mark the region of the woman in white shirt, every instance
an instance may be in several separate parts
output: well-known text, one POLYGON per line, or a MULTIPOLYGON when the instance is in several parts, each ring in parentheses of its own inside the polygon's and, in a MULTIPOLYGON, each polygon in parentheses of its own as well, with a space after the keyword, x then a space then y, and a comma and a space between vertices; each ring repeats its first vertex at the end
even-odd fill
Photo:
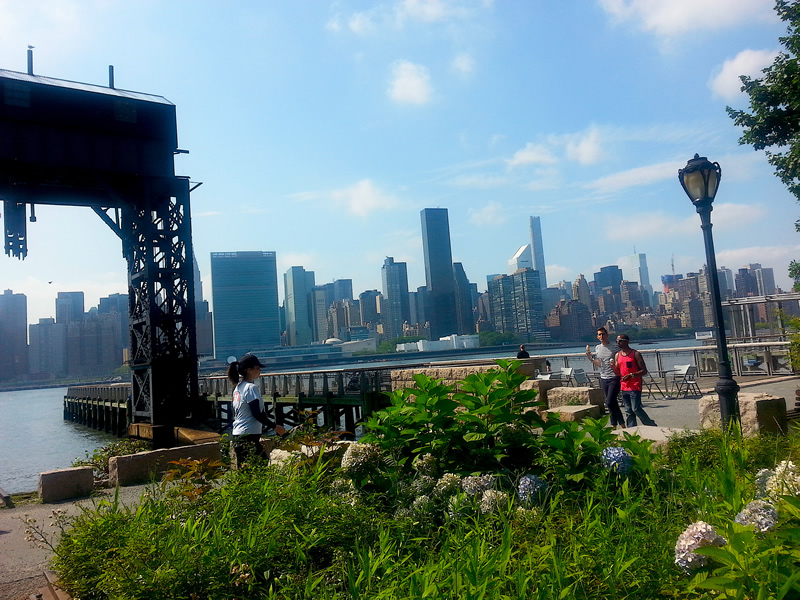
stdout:
POLYGON ((227 373, 228 378, 234 386, 232 403, 234 412, 234 416, 232 432, 234 449, 239 464, 252 455, 264 458, 269 458, 260 442, 264 424, 274 430, 278 435, 282 435, 286 432, 282 426, 274 424, 266 415, 265 405, 258 387, 254 382, 260 376, 262 365, 257 357, 247 353, 238 361, 233 362, 229 365, 227 373))

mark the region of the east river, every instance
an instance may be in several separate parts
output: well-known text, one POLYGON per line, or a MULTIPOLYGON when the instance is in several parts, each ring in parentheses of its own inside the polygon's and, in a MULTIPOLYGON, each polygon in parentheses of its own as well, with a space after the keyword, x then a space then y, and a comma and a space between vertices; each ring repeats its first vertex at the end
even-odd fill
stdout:
MULTIPOLYGON (((63 398, 66 392, 66 387, 0 392, 0 487, 8 493, 30 492, 37 489, 39 472, 71 467, 74 460, 83 458, 95 449, 117 440, 115 436, 74 423, 63 421, 63 398)), ((698 342, 690 339, 665 341, 639 346, 634 342, 633 346, 645 350, 697 346, 698 342)), ((583 352, 584 345, 541 350, 532 348, 532 355, 551 355, 583 352)), ((414 362, 413 355, 406 358, 356 365, 361 368, 396 366, 400 362, 414 362)), ((478 358, 499 358, 503 353, 495 352, 478 358)), ((553 368, 557 370, 561 366, 553 360, 553 368)), ((426 357, 426 361, 436 362, 434 357, 426 357)))

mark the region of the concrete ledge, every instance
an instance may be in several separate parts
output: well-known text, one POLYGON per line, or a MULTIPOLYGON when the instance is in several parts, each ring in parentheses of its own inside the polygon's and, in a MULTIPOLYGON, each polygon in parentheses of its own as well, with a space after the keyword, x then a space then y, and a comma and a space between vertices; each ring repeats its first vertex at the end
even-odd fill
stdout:
POLYGON ((181 459, 205 459, 218 460, 222 459, 218 442, 210 442, 201 444, 143 452, 131 455, 112 457, 109 461, 110 484, 123 486, 138 483, 144 483, 159 477, 171 468, 170 462, 181 459))
POLYGON ((638 434, 644 440, 649 440, 653 441, 653 448, 658 447, 666 444, 670 436, 683 432, 687 430, 667 427, 647 426, 642 425, 628 428, 614 430, 613 433, 621 438, 623 433, 638 434))
POLYGON ((562 406, 555 409, 549 409, 543 412, 546 414, 556 414, 560 417, 561 421, 580 421, 586 418, 598 419, 602 414, 602 407, 594 405, 573 405, 571 406, 562 406))
POLYGON ((221 436, 217 433, 212 431, 205 431, 183 427, 174 427, 174 437, 177 443, 181 445, 195 445, 210 442, 218 442, 221 436))
POLYGON ((40 473, 38 487, 38 493, 43 503, 51 503, 69 499, 89 496, 94 488, 93 468, 89 466, 84 466, 40 473))
POLYGON ((558 387, 549 390, 546 397, 548 408, 556 408, 572 404, 604 406, 605 398, 601 389, 586 387, 558 387))
POLYGON ((0 507, 14 508, 14 505, 9 495, 0 487, 0 507))

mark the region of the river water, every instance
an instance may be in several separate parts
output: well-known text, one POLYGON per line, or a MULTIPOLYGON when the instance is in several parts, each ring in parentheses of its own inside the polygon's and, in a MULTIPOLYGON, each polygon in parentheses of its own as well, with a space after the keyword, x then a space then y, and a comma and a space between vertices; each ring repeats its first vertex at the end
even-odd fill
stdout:
MULTIPOLYGON (((66 392, 66 387, 6 392, 0 392, 0 487, 8 493, 36 491, 40 472, 70 467, 75 459, 83 458, 97 448, 117 440, 116 436, 63 420, 63 398, 66 392)), ((694 340, 673 340, 633 346, 642 350, 690 347, 700 345, 694 340)), ((391 360, 356 365, 362 368, 395 366, 399 363, 414 362, 413 354, 391 360)), ((583 352, 585 345, 533 351, 534 355, 551 355, 583 352)), ((509 357, 509 352, 495 352, 469 359, 509 357)), ((579 359, 570 359, 570 365, 587 368, 579 359)), ((558 359, 552 359, 553 370, 558 370, 562 365, 558 359)), ((673 362, 668 355, 665 359, 664 368, 672 368, 673 362)), ((674 356, 676 362, 686 362, 686 354, 674 356)), ((425 362, 436 362, 434 358, 426 357, 425 362)))
POLYGON ((40 472, 70 467, 75 459, 85 458, 86 453, 119 439, 115 436, 63 420, 63 401, 67 387, 4 392, 0 392, 0 487, 8 493, 36 491, 38 484, 38 476, 40 472))

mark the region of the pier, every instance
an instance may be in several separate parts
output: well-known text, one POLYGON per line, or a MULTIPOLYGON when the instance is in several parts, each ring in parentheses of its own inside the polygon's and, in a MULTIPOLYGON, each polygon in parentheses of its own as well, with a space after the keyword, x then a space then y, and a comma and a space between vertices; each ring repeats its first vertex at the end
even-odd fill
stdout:
MULTIPOLYGON (((495 366, 495 359, 480 358, 435 361, 426 356, 424 360, 414 360, 414 354, 409 354, 406 361, 375 368, 335 368, 300 370, 282 373, 264 373, 257 382, 266 405, 270 406, 278 424, 291 428, 312 417, 319 426, 354 432, 357 424, 375 410, 388 403, 388 394, 411 383, 400 371, 420 370, 449 381, 448 373, 464 374, 473 371, 482 371, 495 366)), ((131 389, 129 382, 105 385, 70 386, 64 399, 64 419, 118 435, 125 435, 132 420, 131 389)), ((789 341, 753 342, 729 345, 733 372, 739 381, 793 375, 789 359, 789 341)), ((665 371, 685 362, 697 366, 698 376, 711 381, 717 374, 716 349, 712 346, 649 349, 647 344, 633 344, 642 353, 650 371, 665 371)), ((203 414, 199 416, 221 432, 231 425, 233 417, 230 381, 223 375, 199 377, 198 386, 203 414)), ((544 359, 550 361, 553 372, 566 367, 584 368, 590 373, 593 369, 583 353, 558 354, 533 356, 527 364, 531 377, 544 370, 544 359)))

